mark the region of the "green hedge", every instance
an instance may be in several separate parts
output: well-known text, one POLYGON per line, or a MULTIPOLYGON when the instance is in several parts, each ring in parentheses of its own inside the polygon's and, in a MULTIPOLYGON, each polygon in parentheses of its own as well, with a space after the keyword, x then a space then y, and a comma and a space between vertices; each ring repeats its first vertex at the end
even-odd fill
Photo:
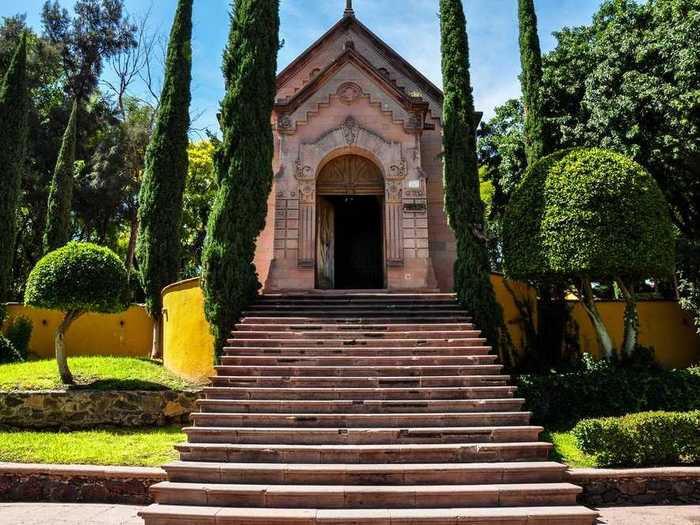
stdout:
POLYGON ((23 361, 21 356, 14 346, 11 341, 1 334, 0 335, 0 364, 6 364, 18 362, 23 361))
POLYGON ((578 423, 573 432, 582 451, 596 457, 599 466, 639 467, 672 465, 697 463, 700 458, 700 411, 684 412, 652 412, 633 414, 622 417, 585 420, 578 423))
POLYGON ((33 324, 31 320, 23 316, 19 316, 9 323, 6 330, 6 336, 23 360, 28 359, 29 350, 29 346, 33 329, 33 324))
POLYGON ((643 367, 627 367, 600 363, 589 369, 563 373, 559 372, 546 375, 524 375, 517 378, 518 394, 526 399, 526 409, 532 412, 537 423, 553 426, 571 425, 583 419, 623 415, 631 413, 661 410, 672 411, 700 410, 700 367, 683 370, 666 370, 643 367))

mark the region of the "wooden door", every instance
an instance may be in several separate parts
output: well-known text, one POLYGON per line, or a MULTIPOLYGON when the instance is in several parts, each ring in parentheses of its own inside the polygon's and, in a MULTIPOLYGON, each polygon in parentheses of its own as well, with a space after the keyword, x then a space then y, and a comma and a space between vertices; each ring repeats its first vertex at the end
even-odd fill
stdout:
POLYGON ((318 226, 317 239, 317 285, 319 289, 334 289, 335 285, 335 212, 333 204, 327 199, 323 197, 319 197, 317 207, 317 222, 318 226))

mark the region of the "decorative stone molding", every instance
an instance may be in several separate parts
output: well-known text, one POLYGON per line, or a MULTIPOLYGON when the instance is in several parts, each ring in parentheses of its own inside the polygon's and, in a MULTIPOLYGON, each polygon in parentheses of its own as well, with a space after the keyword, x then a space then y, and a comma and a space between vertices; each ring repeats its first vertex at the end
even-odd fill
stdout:
POLYGON ((363 94, 362 88, 357 84, 353 82, 346 82, 339 86, 336 93, 341 102, 347 105, 351 105, 359 99, 363 94))

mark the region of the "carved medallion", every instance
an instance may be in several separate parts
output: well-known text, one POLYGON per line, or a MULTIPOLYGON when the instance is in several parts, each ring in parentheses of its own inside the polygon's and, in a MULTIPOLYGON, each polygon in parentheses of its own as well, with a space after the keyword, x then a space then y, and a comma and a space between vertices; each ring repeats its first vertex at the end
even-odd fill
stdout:
POLYGON ((278 129, 283 130, 288 130, 292 128, 293 126, 293 122, 291 118, 287 115, 282 115, 278 120, 278 124, 277 122, 278 129))
POLYGON ((354 145, 357 140, 360 128, 358 122, 350 115, 344 122, 341 127, 345 140, 348 145, 354 145))
POLYGON ((337 95, 341 101, 347 105, 351 105, 363 95, 362 88, 354 82, 346 82, 339 86, 337 91, 337 95))

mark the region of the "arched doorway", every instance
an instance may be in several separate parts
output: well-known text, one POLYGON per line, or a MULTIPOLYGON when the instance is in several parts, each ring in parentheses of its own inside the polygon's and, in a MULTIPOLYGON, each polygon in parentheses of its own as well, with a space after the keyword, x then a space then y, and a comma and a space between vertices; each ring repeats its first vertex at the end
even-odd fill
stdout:
POLYGON ((317 227, 316 286, 321 289, 380 289, 385 287, 384 264, 383 206, 385 189, 383 176, 378 166, 364 157, 355 155, 345 155, 332 160, 323 167, 316 181, 317 209, 317 227))

